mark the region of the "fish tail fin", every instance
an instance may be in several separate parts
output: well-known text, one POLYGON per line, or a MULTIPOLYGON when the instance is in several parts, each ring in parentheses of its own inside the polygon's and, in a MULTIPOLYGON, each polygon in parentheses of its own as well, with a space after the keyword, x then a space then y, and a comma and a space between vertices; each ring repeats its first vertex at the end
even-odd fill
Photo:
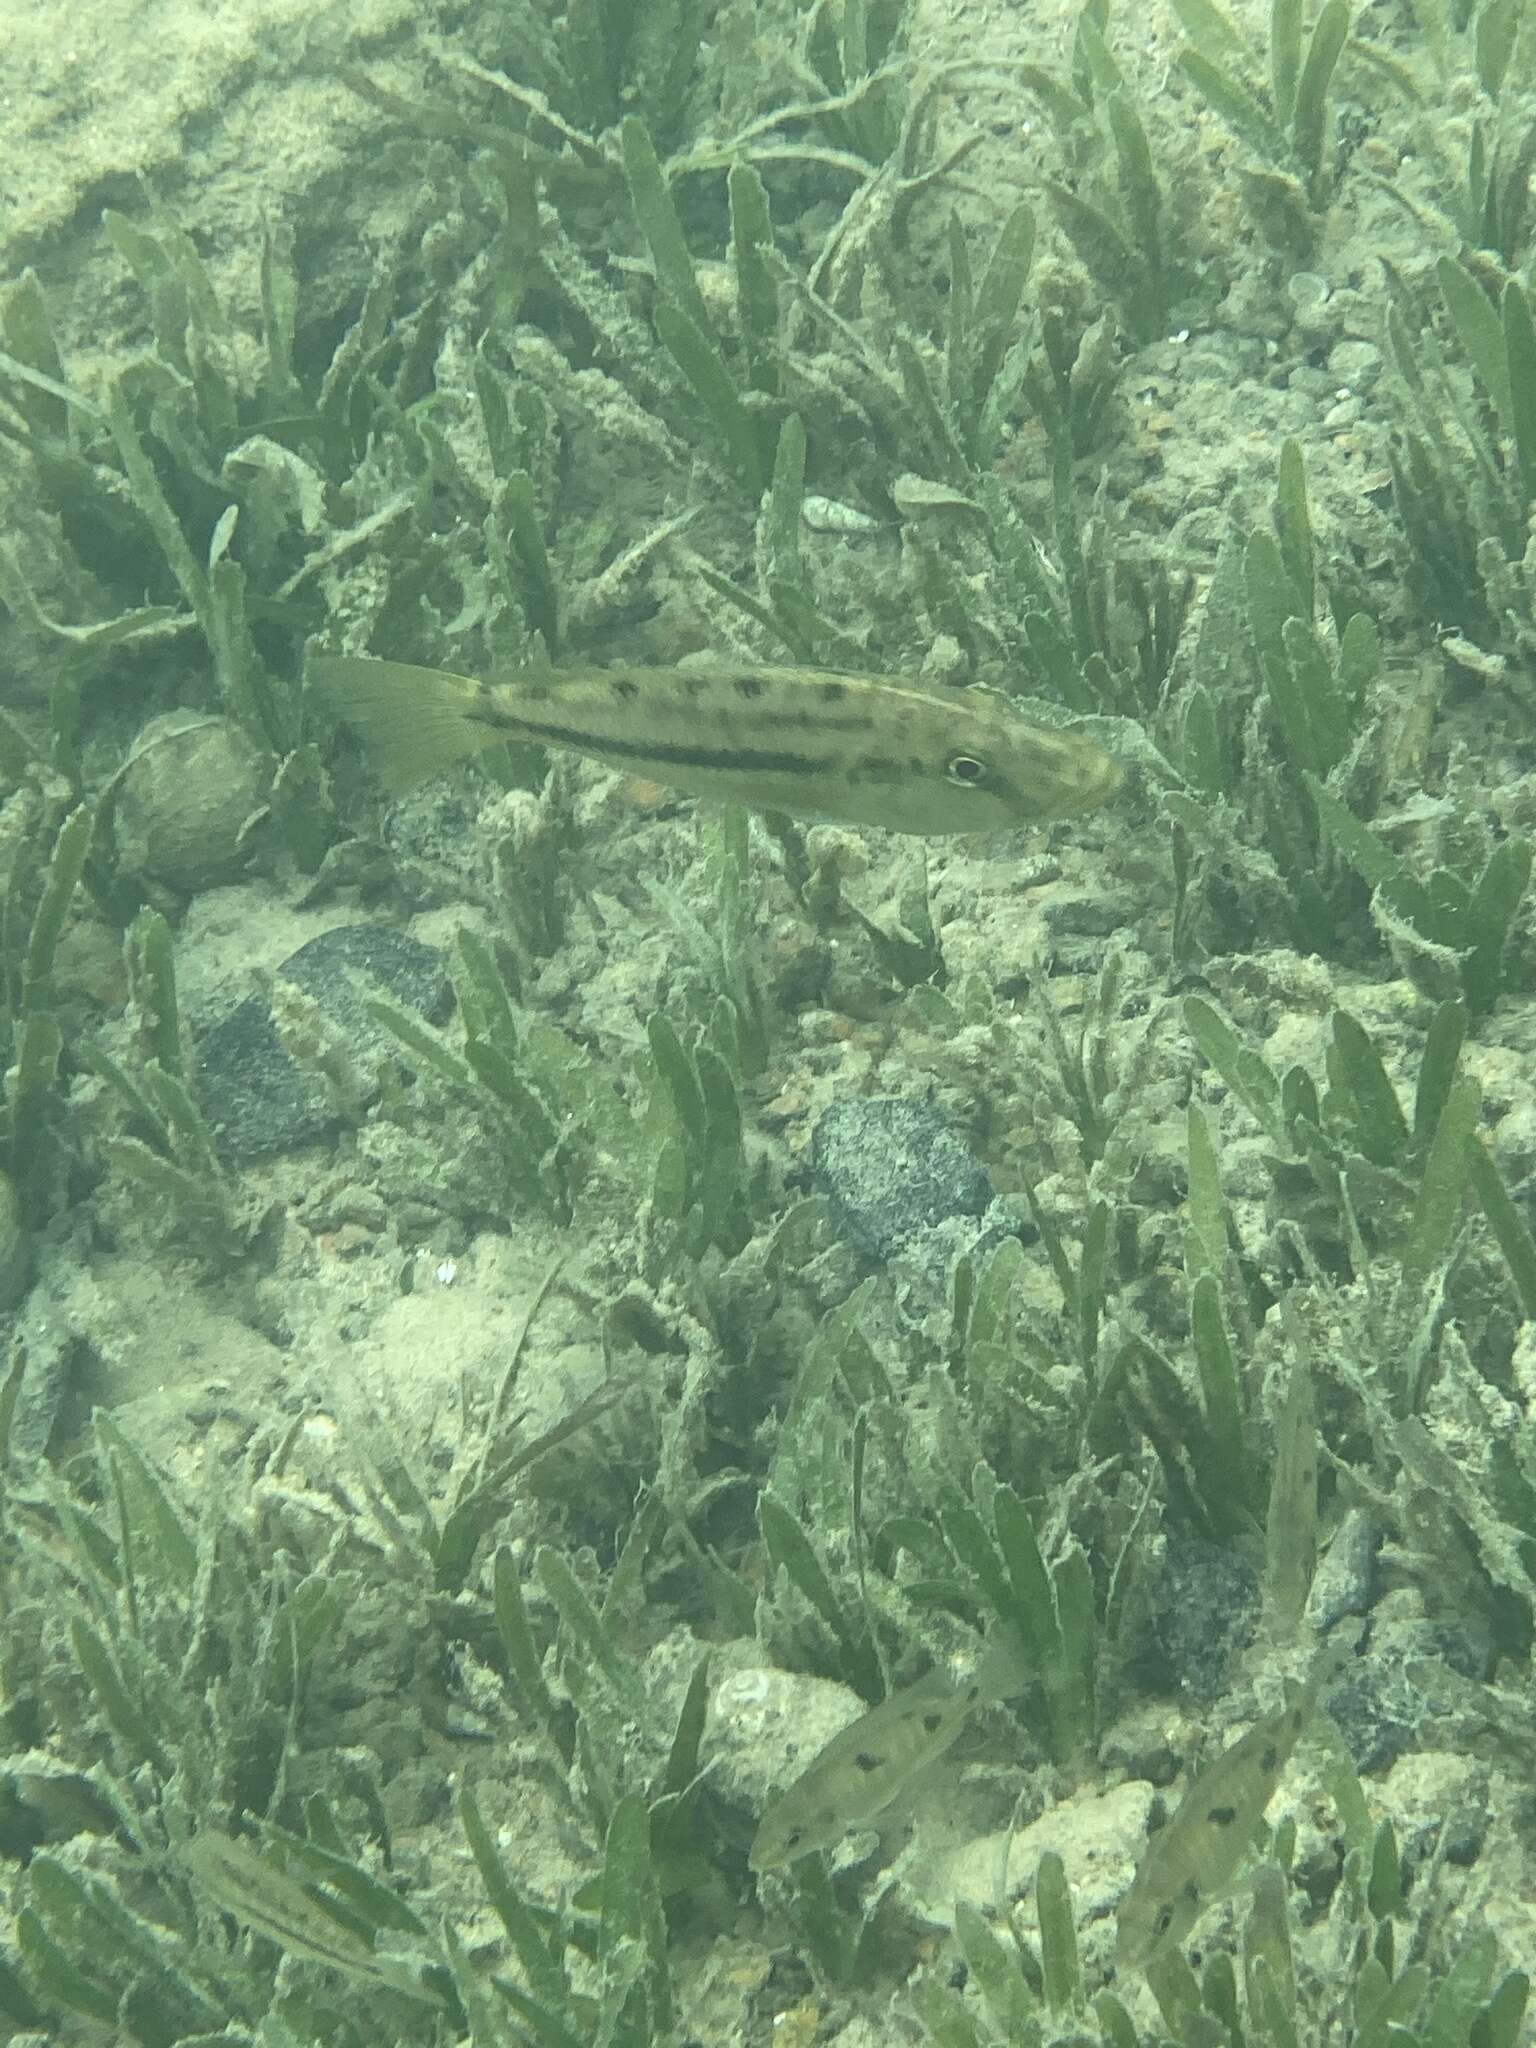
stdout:
POLYGON ((486 685, 439 669, 364 657, 316 656, 308 663, 308 673, 341 719, 357 730, 381 783, 393 794, 445 771, 505 734, 485 715, 486 685))
POLYGON ((1010 1624, 1001 1624, 987 1642, 973 1675, 974 1682, 980 1687, 980 1698, 989 1703, 997 1703, 1024 1691, 1038 1676, 1038 1668, 1026 1654, 1019 1632, 1010 1624))

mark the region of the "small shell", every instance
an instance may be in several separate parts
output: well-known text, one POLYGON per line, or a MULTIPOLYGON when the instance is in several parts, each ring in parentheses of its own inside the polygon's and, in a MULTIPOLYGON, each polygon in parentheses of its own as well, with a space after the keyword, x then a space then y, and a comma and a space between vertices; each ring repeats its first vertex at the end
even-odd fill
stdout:
POLYGON ((242 865, 241 832, 265 799, 270 777, 261 751, 236 723, 226 718, 176 711, 151 720, 138 735, 119 782, 113 823, 119 857, 130 871, 186 895, 230 877, 242 865))
POLYGON ((823 496, 807 495, 801 501, 801 519, 810 531, 849 534, 865 534, 880 530, 881 524, 879 520, 855 507, 823 496))

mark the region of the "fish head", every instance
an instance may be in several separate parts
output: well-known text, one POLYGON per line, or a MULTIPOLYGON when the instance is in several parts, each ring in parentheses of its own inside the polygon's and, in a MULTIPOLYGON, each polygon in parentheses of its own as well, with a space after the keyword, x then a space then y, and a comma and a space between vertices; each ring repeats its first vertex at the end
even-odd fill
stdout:
POLYGON ((1203 1900, 1197 1880, 1191 1876, 1168 1888, 1146 1883, 1132 1891, 1122 1903, 1118 1914, 1114 1959, 1117 1970, 1142 1969, 1184 1938, 1197 1921, 1203 1900))
POLYGON ((797 1798, 794 1791, 777 1801, 764 1816, 756 1831, 749 1852, 749 1865, 757 1873, 784 1868, 801 1857, 834 1846, 847 1831, 846 1819, 824 1786, 817 1785, 814 1798, 797 1798))
MULTIPOLYGON (((1006 707, 977 702, 978 692, 960 700, 950 721, 933 721, 910 759, 870 806, 870 820, 907 832, 931 834, 1012 830, 1084 813, 1106 803, 1124 782, 1122 766, 1090 739, 1074 733, 1033 725, 1006 707)), ((876 763, 864 764, 872 792, 881 778, 876 763)))
MULTIPOLYGON (((936 835, 1006 831, 1079 814, 1103 805, 1122 784, 1122 768, 1092 742, 1071 734, 1029 726, 1013 718, 979 721, 972 715, 953 733, 936 735, 905 757, 884 753, 852 759, 833 802, 826 802, 819 814, 911 834, 936 835)), ((808 806, 797 806, 807 815, 818 815, 808 806)))
POLYGON ((953 759, 946 766, 951 781, 980 777, 995 800, 1007 809, 1011 826, 1034 824, 1085 813, 1107 803, 1123 784, 1124 772, 1120 764, 1086 736, 1009 720, 983 758, 973 766, 964 756, 953 759))

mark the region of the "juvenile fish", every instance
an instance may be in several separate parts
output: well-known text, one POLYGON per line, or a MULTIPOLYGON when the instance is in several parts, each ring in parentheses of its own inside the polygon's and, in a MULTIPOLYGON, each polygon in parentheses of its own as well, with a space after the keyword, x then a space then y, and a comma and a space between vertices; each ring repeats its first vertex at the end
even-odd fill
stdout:
POLYGON ((851 1830, 871 1822, 895 1802, 957 1739, 976 1705, 998 1700, 1018 1689, 1026 1675, 1018 1645, 1007 1635, 991 1643, 971 1679, 957 1687, 937 1670, 890 1695, 835 1735, 784 1793, 765 1811, 748 1854, 752 1869, 774 1870, 817 1850, 833 1847, 851 1830))
POLYGON ((358 730, 386 787, 399 791, 499 741, 531 742, 569 750, 698 797, 910 833, 931 834, 1008 829, 1087 811, 1105 802, 1121 784, 1121 768, 1090 739, 1029 724, 999 695, 975 690, 938 698, 895 680, 729 660, 698 668, 596 668, 532 672, 499 684, 367 657, 314 657, 308 672, 342 717, 358 730))
POLYGON ((218 1905, 262 1932, 286 1951, 368 1982, 386 1985, 434 2003, 437 1996, 417 1980, 406 1959, 376 1952, 368 1938, 318 1905, 297 1877, 274 1868, 246 1840, 232 1838, 213 1828, 195 1837, 181 1852, 194 1878, 218 1905))
POLYGON ((1199 1771, 1174 1815, 1149 1843, 1117 1915, 1116 1967, 1145 1969, 1188 1934, 1204 1910, 1227 1893, 1298 1740, 1310 1719, 1324 1672, 1321 1664, 1281 1710, 1261 1721, 1199 1771))

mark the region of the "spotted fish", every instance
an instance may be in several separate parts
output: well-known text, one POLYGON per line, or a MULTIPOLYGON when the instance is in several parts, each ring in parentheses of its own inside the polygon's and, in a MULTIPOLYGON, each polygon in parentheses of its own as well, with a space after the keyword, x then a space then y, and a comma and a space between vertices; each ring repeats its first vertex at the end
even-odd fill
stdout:
POLYGON ((357 728, 386 787, 401 790, 499 741, 532 742, 571 751, 694 796, 914 834, 938 834, 1015 828, 1087 811, 1109 800, 1122 781, 1120 766, 1087 737, 1030 724, 999 694, 973 688, 940 697, 895 679, 723 660, 696 667, 543 670, 498 683, 368 657, 313 657, 308 673, 342 718, 357 728))
POLYGON ((987 1647, 970 1679, 957 1685, 937 1670, 890 1695, 835 1735, 763 1815, 748 1856, 757 1871, 775 1870, 817 1850, 834 1847, 847 1832, 878 1819, 953 1745, 976 1706, 1006 1698, 1028 1679, 1027 1665, 1011 1632, 1004 1631, 987 1647))
POLYGON ((1117 1915, 1116 1967, 1144 1969, 1185 1938, 1206 1908, 1226 1895, 1299 1738, 1311 1717, 1324 1670, 1321 1659, 1304 1686, 1297 1688, 1281 1711, 1264 1718, 1197 1773, 1173 1817, 1151 1838, 1117 1915))

